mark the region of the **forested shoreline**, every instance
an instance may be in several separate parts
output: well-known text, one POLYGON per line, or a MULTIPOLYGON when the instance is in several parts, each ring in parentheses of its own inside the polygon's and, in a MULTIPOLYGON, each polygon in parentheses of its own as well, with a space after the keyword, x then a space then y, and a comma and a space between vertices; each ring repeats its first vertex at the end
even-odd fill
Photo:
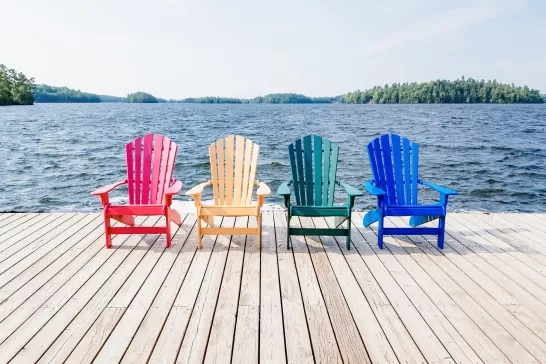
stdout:
MULTIPOLYGON (((487 103, 541 103, 546 102, 546 95, 541 95, 539 91, 525 86, 518 86, 500 83, 495 80, 491 81, 477 80, 463 77, 454 81, 442 80, 417 83, 395 83, 391 85, 377 86, 367 90, 350 92, 346 94, 330 97, 311 97, 300 94, 290 93, 283 93, 269 94, 248 99, 242 98, 220 97, 211 96, 205 97, 193 97, 177 100, 173 99, 165 100, 144 92, 129 94, 126 98, 113 96, 95 95, 65 88, 56 88, 58 95, 71 91, 74 97, 68 101, 61 97, 54 101, 47 101, 39 94, 35 94, 36 102, 107 102, 170 103, 221 104, 321 104, 336 103, 359 104, 371 103, 376 104, 423 104, 455 103, 464 104, 487 103)), ((42 87, 55 88, 51 86, 39 85, 38 90, 42 87)))
POLYGON ((495 80, 491 81, 478 80, 462 78, 454 81, 440 80, 418 83, 407 83, 387 85, 383 87, 378 86, 365 91, 357 91, 348 93, 344 97, 346 103, 361 104, 365 103, 388 104, 437 103, 544 103, 544 96, 540 94, 539 90, 531 89, 527 86, 518 86, 500 83, 495 80))
POLYGON ((9 69, 4 65, 0 63, 0 106, 17 105, 31 105, 35 102, 32 94, 34 90, 34 78, 27 78, 27 76, 20 72, 18 72, 14 69, 9 69))
POLYGON ((0 106, 7 105, 31 105, 35 102, 42 103, 98 103, 111 102, 134 103, 166 103, 235 104, 318 104, 335 103, 364 104, 368 103, 379 104, 414 104, 465 103, 469 104, 480 103, 546 103, 546 95, 541 95, 539 90, 531 89, 527 86, 517 86, 513 84, 505 84, 492 80, 488 81, 462 77, 454 81, 444 80, 437 80, 428 82, 394 83, 392 85, 378 86, 363 91, 359 90, 334 97, 311 97, 300 94, 290 93, 281 93, 269 94, 252 98, 208 97, 193 97, 176 100, 166 100, 142 91, 129 94, 125 97, 93 94, 64 87, 59 87, 42 84, 34 85, 34 78, 28 78, 24 74, 0 64, 0 106))

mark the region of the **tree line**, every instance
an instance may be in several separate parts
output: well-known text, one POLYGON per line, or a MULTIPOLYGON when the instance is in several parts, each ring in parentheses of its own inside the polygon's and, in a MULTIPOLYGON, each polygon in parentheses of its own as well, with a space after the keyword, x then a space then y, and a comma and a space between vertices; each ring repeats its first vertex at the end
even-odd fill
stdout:
POLYGON ((222 103, 229 104, 263 104, 261 103, 270 104, 300 104, 323 103, 328 103, 339 102, 339 97, 309 97, 301 94, 289 93, 276 93, 274 94, 269 94, 248 99, 241 98, 211 97, 187 98, 179 100, 170 100, 167 102, 184 103, 197 103, 218 104, 222 103))
POLYGON ((57 87, 41 84, 36 86, 34 93, 35 100, 39 103, 97 103, 102 101, 99 96, 95 94, 83 92, 79 90, 76 90, 65 87, 57 87))
POLYGON ((383 104, 436 103, 541 103, 546 102, 546 95, 541 95, 539 91, 525 86, 518 86, 500 83, 495 80, 491 81, 477 80, 463 77, 454 81, 444 80, 416 83, 393 83, 392 85, 378 86, 362 91, 358 90, 334 97, 311 97, 300 94, 290 93, 274 93, 247 99, 243 98, 210 97, 187 98, 179 100, 166 100, 141 91, 129 94, 125 97, 98 95, 68 88, 34 84, 34 78, 28 78, 23 74, 0 64, 0 105, 32 105, 34 101, 46 103, 61 102, 89 103, 108 102, 151 103, 171 102, 176 103, 237 104, 287 104, 340 103, 358 104, 371 103, 383 104))
POLYGON ((29 78, 21 72, 18 72, 14 69, 9 69, 4 65, 0 63, 0 106, 13 105, 32 105, 34 102, 33 94, 34 86, 34 78, 29 78))
POLYGON ((344 95, 344 102, 353 104, 374 103, 382 104, 437 103, 542 103, 546 101, 537 89, 531 89, 527 86, 518 86, 500 83, 495 80, 491 81, 477 80, 470 78, 466 79, 463 77, 454 81, 444 80, 437 80, 429 82, 415 83, 407 83, 379 86, 363 91, 358 90, 344 95))

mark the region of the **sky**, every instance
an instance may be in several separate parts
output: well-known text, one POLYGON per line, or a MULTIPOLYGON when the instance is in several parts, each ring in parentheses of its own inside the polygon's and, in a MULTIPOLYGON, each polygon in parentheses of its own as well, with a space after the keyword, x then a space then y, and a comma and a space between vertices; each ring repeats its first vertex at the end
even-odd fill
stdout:
POLYGON ((143 91, 168 99, 205 96, 248 97, 280 92, 302 93, 311 96, 333 96, 388 83, 455 79, 462 76, 525 85, 546 92, 546 0, 392 0, 388 1, 348 0, 272 0, 0 0, 0 63, 34 77, 36 82, 68 87, 94 93, 123 96, 130 92, 143 91))

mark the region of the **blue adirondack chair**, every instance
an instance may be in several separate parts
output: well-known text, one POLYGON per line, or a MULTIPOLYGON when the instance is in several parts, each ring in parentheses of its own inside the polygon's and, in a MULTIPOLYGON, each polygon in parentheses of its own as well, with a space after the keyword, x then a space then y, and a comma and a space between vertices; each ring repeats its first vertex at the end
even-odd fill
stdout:
POLYGON ((351 210, 354 205, 355 196, 363 196, 362 192, 346 184, 336 180, 339 146, 331 141, 316 135, 312 136, 308 135, 288 146, 292 175, 292 181, 281 184, 278 189, 277 193, 284 197, 285 205, 287 209, 287 248, 290 249, 290 235, 327 236, 346 236, 346 247, 350 250, 351 210), (318 217, 335 217, 335 228, 300 228, 290 227, 291 216, 318 217), (344 188, 348 195, 348 203, 343 205, 334 205, 334 194, 336 185, 344 188), (290 186, 292 186, 296 201, 295 205, 291 204, 291 191, 290 186), (338 227, 346 220, 348 224, 346 229, 338 227))
POLYGON ((438 235, 438 248, 443 249, 448 196, 459 194, 454 190, 418 179, 418 163, 419 145, 395 134, 386 134, 375 139, 367 145, 367 151, 373 175, 373 179, 363 184, 367 191, 378 198, 378 205, 377 209, 370 211, 364 216, 363 225, 366 227, 373 223, 378 221, 378 247, 383 248, 383 235, 438 235), (424 185, 440 193, 440 201, 436 204, 418 204, 418 185, 424 185), (409 225, 414 226, 407 228, 384 228, 384 220, 385 216, 410 216, 409 225), (437 228, 418 228, 414 227, 439 218, 439 224, 437 228))

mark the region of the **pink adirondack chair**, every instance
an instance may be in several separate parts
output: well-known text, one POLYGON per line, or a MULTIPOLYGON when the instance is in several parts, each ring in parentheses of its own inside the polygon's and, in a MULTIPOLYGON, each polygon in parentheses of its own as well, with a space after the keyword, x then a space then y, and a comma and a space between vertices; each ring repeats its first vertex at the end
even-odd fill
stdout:
POLYGON ((176 155, 178 146, 168 138, 158 134, 149 134, 126 144, 127 179, 106 186, 92 192, 93 196, 100 196, 104 211, 106 247, 110 248, 112 244, 111 234, 166 234, 166 243, 167 249, 171 244, 171 232, 170 225, 171 221, 180 226, 181 222, 180 214, 171 208, 172 197, 180 192, 183 183, 172 178, 176 155), (124 184, 128 185, 129 204, 123 205, 114 205, 109 202, 109 192, 124 184), (144 226, 135 226, 134 216, 165 216, 167 225, 158 227, 144 226), (127 227, 111 227, 110 220, 111 218, 129 226, 127 227))

